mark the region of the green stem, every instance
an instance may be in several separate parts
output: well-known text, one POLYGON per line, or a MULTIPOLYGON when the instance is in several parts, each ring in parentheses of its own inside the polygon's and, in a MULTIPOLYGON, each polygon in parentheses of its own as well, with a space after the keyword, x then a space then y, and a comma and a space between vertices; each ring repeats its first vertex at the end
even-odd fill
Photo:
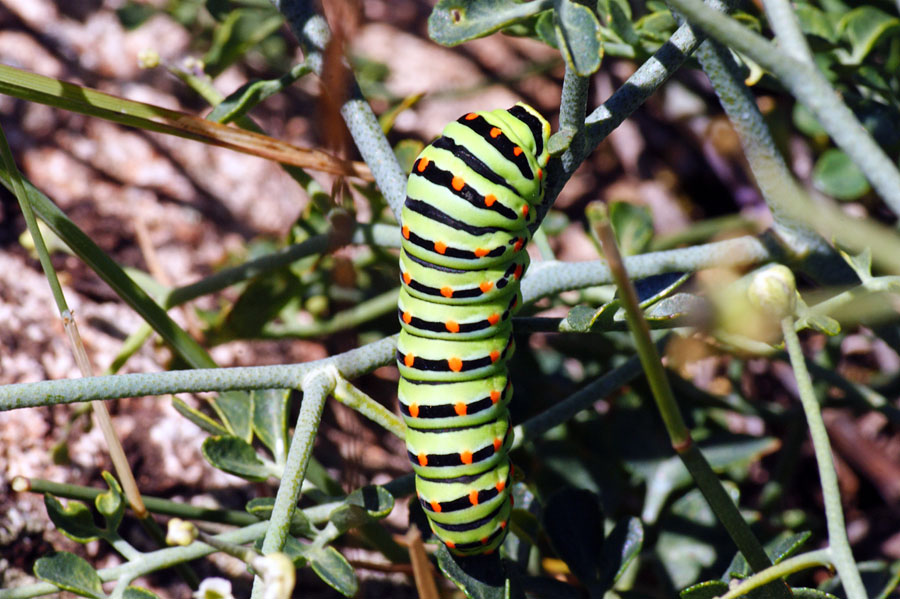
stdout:
POLYGON ((357 412, 381 426, 401 439, 405 437, 406 429, 405 423, 391 411, 384 407, 371 397, 342 377, 338 376, 336 386, 333 393, 336 400, 357 412))
MULTIPOLYGON (((697 57, 714 88, 721 104, 739 136, 751 170, 775 222, 775 230, 792 255, 811 276, 825 285, 846 283, 856 280, 852 271, 825 240, 791 210, 791 205, 806 194, 796 182, 775 143, 770 130, 757 105, 756 100, 743 81, 743 77, 729 49, 715 40, 706 40, 697 51, 697 57)), ((780 0, 769 0, 771 4, 780 0)))
POLYGON ((336 313, 327 320, 306 325, 294 324, 270 324, 265 326, 262 333, 264 337, 275 338, 304 338, 319 337, 339 331, 357 327, 362 324, 389 313, 396 311, 399 288, 394 288, 375 297, 360 303, 349 309, 336 313))
MULTIPOLYGON (((176 516, 184 519, 199 520, 229 524, 236 526, 245 526, 258 522, 258 518, 246 512, 204 508, 150 496, 143 495, 142 499, 148 510, 157 514, 176 516)), ((95 488, 55 482, 36 478, 15 477, 11 484, 11 488, 17 492, 49 493, 54 496, 91 502, 105 490, 95 488)))
MULTIPOLYGON (((693 443, 690 432, 682 417, 649 330, 640 308, 636 292, 630 280, 616 242, 615 236, 607 218, 602 218, 598 224, 597 232, 618 290, 643 368, 673 448, 680 457, 712 509, 752 569, 758 573, 773 564, 754 535, 703 455, 693 443)), ((784 585, 771 587, 772 596, 791 597, 788 588, 784 585)))
POLYGON ((775 75, 794 97, 810 109, 828 133, 862 171, 895 214, 900 214, 900 171, 860 123, 817 68, 790 56, 772 43, 736 21, 706 6, 699 0, 670 0, 670 5, 720 42, 744 54, 775 75))
POLYGON ((801 402, 810 430, 823 493, 828 534, 834 564, 849 599, 865 599, 867 595, 852 553, 846 531, 841 504, 841 499, 830 444, 814 390, 797 333, 794 329, 794 319, 792 315, 782 319, 781 326, 796 381, 801 402))
MULTIPOLYGON (((335 387, 337 373, 326 368, 311 372, 302 382, 303 399, 288 454, 282 479, 278 489, 272 513, 269 521, 270 525, 263 541, 261 552, 265 555, 282 550, 286 541, 295 509, 299 498, 301 488, 326 399, 335 387)), ((252 596, 256 598, 262 597, 263 589, 262 581, 258 576, 254 581, 252 596)))
POLYGON ((831 566, 830 550, 826 548, 791 557, 759 572, 745 579, 718 599, 734 599, 744 595, 752 590, 773 582, 793 573, 817 566, 831 566))

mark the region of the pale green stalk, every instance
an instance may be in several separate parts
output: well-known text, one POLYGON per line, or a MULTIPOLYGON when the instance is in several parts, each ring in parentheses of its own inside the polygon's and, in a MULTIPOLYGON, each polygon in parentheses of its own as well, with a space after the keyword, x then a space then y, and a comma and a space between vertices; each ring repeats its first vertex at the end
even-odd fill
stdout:
POLYGON ((759 572, 741 581, 738 585, 717 599, 734 599, 766 584, 777 581, 786 576, 815 566, 830 566, 832 562, 828 548, 802 554, 789 558, 759 572))
MULTIPOLYGON (((324 368, 310 373, 302 382, 303 396, 300 410, 288 453, 283 475, 277 493, 272 513, 269 521, 270 525, 264 538, 261 551, 263 555, 281 551, 287 539, 293 515, 297 505, 310 456, 326 399, 334 388, 338 374, 333 368, 324 368)), ((251 597, 262 597, 264 586, 262 579, 256 576, 251 597)))
POLYGON ((867 595, 849 544, 842 510, 840 493, 829 440, 811 378, 807 369, 801 345, 794 327, 794 317, 790 315, 781 320, 781 326, 796 381, 801 402, 810 431, 822 488, 831 557, 849 599, 865 599, 867 595))
POLYGON ((381 426, 401 439, 405 437, 406 427, 402 420, 367 394, 342 377, 338 376, 336 386, 333 392, 335 399, 346 406, 352 409, 381 426))

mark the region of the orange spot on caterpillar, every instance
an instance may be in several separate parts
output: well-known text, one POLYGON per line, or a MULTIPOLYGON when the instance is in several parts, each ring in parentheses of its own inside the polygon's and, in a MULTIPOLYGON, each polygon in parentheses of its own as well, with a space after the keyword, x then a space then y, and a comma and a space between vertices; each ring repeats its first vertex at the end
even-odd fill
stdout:
POLYGON ((424 172, 424 171, 427 167, 430 161, 427 157, 423 157, 418 160, 417 167, 416 167, 418 172, 424 172))
POLYGON ((416 418, 418 417, 419 413, 419 408, 418 404, 414 403, 409 406, 409 410, 411 417, 416 418))
POLYGON ((464 116, 465 120, 473 120, 477 118, 478 117, 477 113, 471 112, 467 114, 464 116))
POLYGON ((500 315, 498 313, 494 313, 487 317, 488 322, 493 326, 497 324, 498 323, 500 319, 500 315))
POLYGON ((494 439, 493 444, 493 445, 495 452, 499 450, 502 445, 502 441, 499 437, 494 439))
POLYGON ((518 301, 518 297, 514 298, 511 304, 511 309, 514 309, 517 305, 518 301))
POLYGON ((537 176, 538 180, 541 180, 543 177, 543 169, 539 168, 538 168, 537 172, 537 176))
POLYGON ((413 354, 406 354, 404 358, 404 363, 407 367, 412 368, 414 364, 415 358, 413 354))
POLYGON ((408 226, 404 225, 401 230, 402 232, 403 237, 408 240, 410 235, 410 231, 408 226))
POLYGON ((516 268, 514 272, 514 277, 517 281, 520 279, 523 273, 524 269, 522 265, 521 264, 516 266, 516 268))
POLYGON ((484 555, 491 555, 495 553, 495 549, 491 549, 484 552, 484 555))
POLYGON ((507 521, 502 521, 499 526, 500 526, 501 529, 505 529, 507 525, 507 521))
POLYGON ((431 500, 430 505, 433 511, 439 514, 442 510, 440 503, 436 501, 432 501, 431 500))
POLYGON ((521 211, 523 216, 527 218, 530 210, 529 204, 528 206, 527 204, 522 207, 521 211))
POLYGON ((515 243, 514 247, 514 251, 518 252, 519 251, 521 250, 524 245, 524 240, 520 238, 518 238, 515 243))
POLYGON ((494 283, 491 281, 483 281, 479 286, 480 290, 484 293, 488 293, 493 287, 494 283))
POLYGON ((427 455, 424 453, 419 453, 417 457, 420 466, 427 466, 428 462, 427 455))
MULTIPOLYGON (((462 463, 467 465, 472 463, 473 459, 473 454, 469 451, 464 451, 460 453, 460 459, 462 463)), ((476 492, 475 491, 477 497, 477 490, 476 492)))
POLYGON ((462 360, 457 357, 452 357, 448 359, 448 365, 450 369, 454 372, 459 372, 462 370, 463 364, 462 360))
POLYGON ((465 185, 464 179, 460 176, 454 176, 451 181, 452 188, 456 191, 461 191, 465 185))
POLYGON ((467 405, 463 402, 459 402, 454 405, 455 412, 459 416, 465 416, 467 413, 467 405))
POLYGON ((402 316, 403 321, 407 324, 409 324, 410 323, 412 319, 412 315, 409 311, 405 311, 402 316))
POLYGON ((486 256, 489 252, 489 250, 484 248, 476 248, 474 251, 475 256, 480 258, 486 256))
POLYGON ((491 362, 493 363, 495 362, 499 359, 500 355, 500 352, 496 350, 495 350, 490 353, 491 362))
POLYGON ((478 491, 476 490, 472 490, 469 494, 469 498, 470 502, 473 506, 478 504, 478 491))
POLYGON ((490 398, 493 404, 497 403, 501 397, 501 393, 499 391, 493 390, 490 393, 490 398))
POLYGON ((518 156, 522 154, 523 151, 521 147, 517 146, 513 149, 514 156, 518 156))
POLYGON ((437 253, 444 254, 446 251, 448 246, 443 242, 441 241, 436 241, 434 244, 434 248, 437 253))
POLYGON ((445 543, 447 547, 451 549, 455 549, 456 546, 455 543, 451 542, 452 541, 448 541, 445 543))
POLYGON ((403 280, 405 284, 409 285, 412 279, 411 275, 407 272, 404 272, 402 276, 403 276, 403 280))
POLYGON ((493 194, 489 194, 485 196, 485 204, 487 207, 491 207, 497 200, 496 196, 493 194))
POLYGON ((451 298, 453 295, 453 291, 451 287, 445 286, 446 287, 442 287, 440 291, 441 295, 447 298, 451 298))
POLYGON ((484 545, 486 545, 488 542, 488 537, 485 537, 481 539, 481 543, 484 545))
POLYGON ((489 133, 489 134, 491 138, 495 138, 499 137, 502 133, 501 129, 497 127, 492 127, 489 133))
POLYGON ((451 320, 445 321, 445 326, 448 331, 452 333, 458 333, 460 329, 458 323, 451 320))
POLYGON ((495 487, 499 494, 500 493, 505 489, 505 481, 501 481, 497 483, 496 483, 495 487))

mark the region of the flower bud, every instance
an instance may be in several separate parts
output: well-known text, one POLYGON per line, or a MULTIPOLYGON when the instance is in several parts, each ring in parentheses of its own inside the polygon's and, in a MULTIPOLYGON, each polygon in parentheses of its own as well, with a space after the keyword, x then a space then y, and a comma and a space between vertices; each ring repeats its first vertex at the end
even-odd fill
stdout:
POLYGON ((251 561, 251 565, 264 582, 264 599, 290 599, 295 583, 295 569, 292 561, 285 553, 278 552, 255 558, 251 561))
POLYGON ((170 545, 186 546, 193 542, 198 537, 198 531, 196 527, 193 523, 182 520, 178 518, 172 518, 168 523, 166 542, 170 545))
POLYGON ((794 312, 796 304, 796 284, 792 272, 786 267, 779 264, 761 270, 754 274, 747 292, 750 303, 756 308, 777 318, 782 318, 794 312))
POLYGON ((160 57, 157 51, 153 49, 144 49, 139 52, 137 58, 139 67, 143 69, 151 69, 157 67, 160 62, 160 57))
POLYGON ((215 577, 211 577, 205 579, 201 582, 197 591, 193 593, 193 599, 233 599, 231 582, 223 578, 215 577))

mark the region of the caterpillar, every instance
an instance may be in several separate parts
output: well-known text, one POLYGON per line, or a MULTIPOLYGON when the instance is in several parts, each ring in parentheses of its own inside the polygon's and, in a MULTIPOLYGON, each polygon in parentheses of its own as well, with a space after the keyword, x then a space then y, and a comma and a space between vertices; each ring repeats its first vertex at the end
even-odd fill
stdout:
POLYGON ((416 493, 435 535, 456 555, 491 553, 504 541, 512 505, 510 490, 513 468, 507 455, 513 438, 507 407, 513 393, 506 366, 515 349, 512 334, 512 316, 521 302, 519 282, 529 263, 526 247, 544 197, 544 170, 548 161, 549 123, 533 108, 520 102, 508 110, 468 113, 445 127, 440 137, 424 149, 414 162, 401 215, 400 292, 397 308, 401 326, 397 349, 399 406, 407 426, 406 445, 416 476, 416 493))

